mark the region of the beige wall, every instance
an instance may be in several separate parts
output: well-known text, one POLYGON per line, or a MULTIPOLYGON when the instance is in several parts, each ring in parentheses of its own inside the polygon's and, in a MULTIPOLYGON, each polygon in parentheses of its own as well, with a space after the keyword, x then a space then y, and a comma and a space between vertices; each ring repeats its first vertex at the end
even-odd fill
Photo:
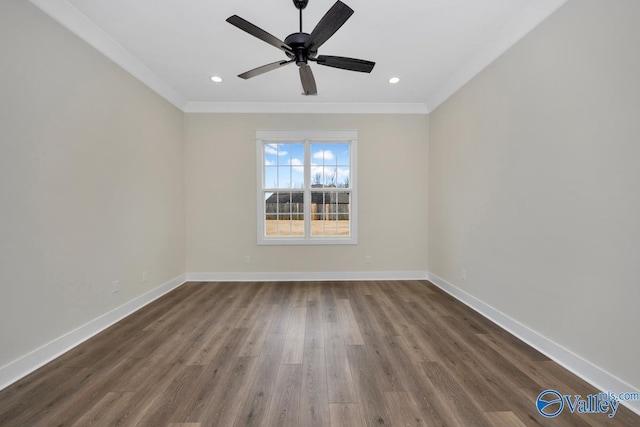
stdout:
POLYGON ((0 3, 0 367, 184 272, 184 177, 183 114, 121 69, 25 1, 9 0, 0 3), (120 279, 121 292, 110 293, 113 279, 120 279), (149 271, 149 283, 142 283, 142 271, 149 271))
POLYGON ((429 270, 518 321, 634 386, 640 389, 640 341, 638 337, 640 289, 640 35, 640 1, 571 0, 430 115, 429 190, 429 270), (467 280, 461 280, 461 270, 466 268, 467 280))
POLYGON ((427 174, 427 117, 419 115, 306 115, 228 114, 186 114, 185 121, 187 207, 187 272, 318 272, 365 271, 426 271, 427 245, 427 195, 425 189, 427 174), (256 150, 255 133, 256 129, 303 129, 322 130, 355 129, 359 131, 358 149, 359 189, 359 244, 339 246, 256 246, 256 150), (372 255, 373 264, 365 266, 364 255, 372 255), (252 258, 251 264, 243 264, 245 254, 252 258))

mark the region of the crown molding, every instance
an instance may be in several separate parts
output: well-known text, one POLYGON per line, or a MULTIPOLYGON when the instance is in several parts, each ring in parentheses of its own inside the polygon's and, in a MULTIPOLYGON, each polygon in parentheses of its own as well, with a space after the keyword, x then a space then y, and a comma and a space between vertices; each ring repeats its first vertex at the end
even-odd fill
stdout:
POLYGON ((514 45, 527 34, 564 4, 568 0, 532 0, 526 8, 514 19, 509 23, 497 37, 483 48, 457 71, 434 92, 428 96, 426 104, 429 111, 434 111, 437 107, 451 96, 514 45))
POLYGON ((420 114, 427 115, 429 111, 426 104, 422 103, 314 103, 310 102, 300 103, 278 103, 256 102, 188 102, 183 110, 187 113, 280 113, 293 114, 297 113, 304 114, 420 114))
POLYGON ((183 111, 187 101, 168 84, 88 18, 65 0, 28 0, 45 13, 121 67, 169 102, 183 111))

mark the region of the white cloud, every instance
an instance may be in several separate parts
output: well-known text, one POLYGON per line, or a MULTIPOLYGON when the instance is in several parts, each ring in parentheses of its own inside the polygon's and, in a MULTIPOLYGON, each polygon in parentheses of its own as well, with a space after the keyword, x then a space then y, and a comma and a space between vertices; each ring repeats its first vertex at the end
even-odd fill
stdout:
POLYGON ((350 178, 350 172, 349 168, 338 168, 337 173, 337 177, 338 183, 343 183, 345 180, 350 178))
POLYGON ((278 144, 267 144, 264 146, 264 150, 266 154, 276 155, 280 156, 284 156, 288 154, 288 152, 283 150, 278 150, 278 144))
POLYGON ((335 157, 332 151, 328 150, 323 150, 325 151, 318 151, 314 153, 313 154, 313 158, 317 160, 325 160, 325 161, 329 160, 333 160, 335 157))
POLYGON ((274 166, 275 164, 274 162, 267 159, 265 159, 265 165, 268 166, 274 166))
POLYGON ((293 170, 297 172, 304 172, 303 162, 301 160, 294 158, 290 160, 290 165, 293 166, 293 170))

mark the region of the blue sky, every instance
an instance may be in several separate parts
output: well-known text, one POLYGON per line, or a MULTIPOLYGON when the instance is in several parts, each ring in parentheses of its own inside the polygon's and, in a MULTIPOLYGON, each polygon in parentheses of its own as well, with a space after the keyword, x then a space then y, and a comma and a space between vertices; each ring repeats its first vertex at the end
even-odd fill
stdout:
MULTIPOLYGON (((264 185, 268 188, 302 188, 304 184, 304 143, 279 143, 277 144, 265 144, 264 151, 265 178, 264 185)), ((333 183, 342 184, 349 178, 350 166, 350 145, 337 143, 311 143, 311 178, 313 183, 317 174, 320 174, 320 181, 326 185, 333 183)))

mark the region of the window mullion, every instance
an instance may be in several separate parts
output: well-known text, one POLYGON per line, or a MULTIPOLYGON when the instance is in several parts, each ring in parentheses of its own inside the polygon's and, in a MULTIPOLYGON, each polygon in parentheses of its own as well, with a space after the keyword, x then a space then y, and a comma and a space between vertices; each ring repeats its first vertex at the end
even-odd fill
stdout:
POLYGON ((304 211, 303 215, 304 221, 304 237, 307 241, 311 236, 311 163, 310 142, 308 139, 304 141, 304 195, 303 199, 304 203, 304 211))

